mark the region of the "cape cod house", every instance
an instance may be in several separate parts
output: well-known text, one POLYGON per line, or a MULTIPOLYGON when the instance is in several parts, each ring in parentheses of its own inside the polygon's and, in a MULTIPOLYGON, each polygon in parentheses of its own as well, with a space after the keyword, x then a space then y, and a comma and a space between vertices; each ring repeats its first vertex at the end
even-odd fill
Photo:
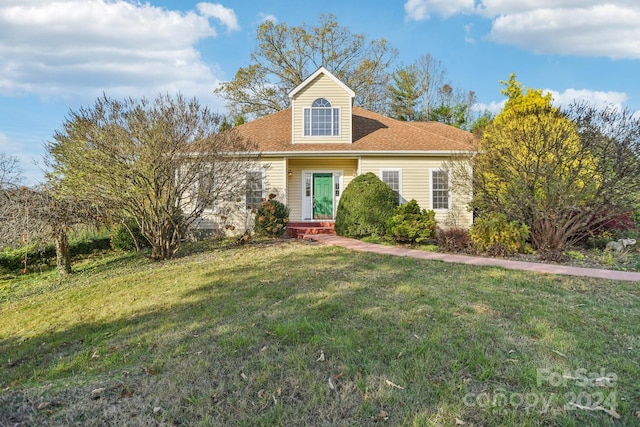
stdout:
POLYGON ((256 143, 261 154, 260 165, 247 173, 246 206, 257 206, 261 198, 273 194, 290 208, 290 231, 304 224, 321 223, 328 226, 334 219, 342 192, 355 176, 372 171, 396 192, 401 203, 415 199, 422 208, 433 209, 440 226, 470 227, 473 214, 466 209, 471 196, 468 190, 453 188, 447 166, 450 161, 470 155, 475 150, 471 133, 437 122, 403 122, 354 106, 354 92, 322 66, 297 87, 289 93, 291 107, 237 127, 237 132, 256 143))

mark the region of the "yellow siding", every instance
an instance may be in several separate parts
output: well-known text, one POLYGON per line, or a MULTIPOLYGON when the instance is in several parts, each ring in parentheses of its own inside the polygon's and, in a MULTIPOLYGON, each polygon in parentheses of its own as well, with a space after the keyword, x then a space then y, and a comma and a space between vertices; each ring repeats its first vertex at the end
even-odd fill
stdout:
MULTIPOLYGON (((395 157, 391 158, 381 157, 363 157, 361 164, 361 174, 372 172, 382 179, 381 169, 401 169, 401 196, 406 202, 415 199, 422 208, 432 209, 431 190, 431 169, 446 169, 448 159, 432 157, 395 157)), ((452 192, 452 210, 436 210, 436 219, 441 227, 458 227, 469 228, 472 223, 472 213, 468 211, 467 206, 470 200, 468 189, 457 189, 453 185, 452 192)))
POLYGON ((351 102, 351 97, 338 85, 330 78, 321 73, 316 79, 311 82, 296 95, 293 104, 293 143, 341 142, 352 143, 351 118, 352 109, 351 102), (326 99, 331 103, 332 107, 340 108, 340 137, 304 137, 303 132, 304 108, 310 107, 314 100, 321 97, 326 99))
POLYGON ((276 199, 286 204, 285 185, 285 161, 283 157, 263 157, 260 161, 260 168, 265 169, 265 180, 264 184, 265 196, 272 194, 276 195, 276 199))

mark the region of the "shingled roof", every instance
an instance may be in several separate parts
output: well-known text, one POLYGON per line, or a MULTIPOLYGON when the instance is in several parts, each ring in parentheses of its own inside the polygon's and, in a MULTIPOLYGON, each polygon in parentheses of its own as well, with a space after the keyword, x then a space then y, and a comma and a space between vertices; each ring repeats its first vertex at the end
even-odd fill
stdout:
POLYGON ((302 154, 306 152, 347 153, 388 153, 425 152, 429 153, 471 151, 475 150, 476 142, 475 138, 471 133, 437 122, 407 122, 399 121, 359 107, 354 107, 352 120, 353 132, 353 143, 292 143, 292 125, 291 108, 286 109, 242 125, 235 129, 244 137, 251 139, 262 153, 281 153, 302 154))

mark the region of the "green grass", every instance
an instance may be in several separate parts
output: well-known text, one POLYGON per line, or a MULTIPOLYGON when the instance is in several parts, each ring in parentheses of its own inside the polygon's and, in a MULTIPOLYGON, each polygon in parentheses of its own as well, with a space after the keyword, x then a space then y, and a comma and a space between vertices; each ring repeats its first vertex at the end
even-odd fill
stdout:
POLYGON ((83 261, 70 278, 61 281, 48 272, 0 280, 0 425, 286 425, 456 425, 456 418, 468 425, 551 425, 574 426, 640 425, 640 359, 640 290, 638 284, 518 272, 375 255, 292 240, 284 240, 240 246, 209 242, 187 247, 180 258, 156 264, 137 254, 102 255, 83 261), (601 410, 564 408, 572 400, 583 405, 607 400, 607 410, 611 405, 620 416, 619 420, 601 410), (588 375, 616 377, 612 384, 586 384, 588 375))

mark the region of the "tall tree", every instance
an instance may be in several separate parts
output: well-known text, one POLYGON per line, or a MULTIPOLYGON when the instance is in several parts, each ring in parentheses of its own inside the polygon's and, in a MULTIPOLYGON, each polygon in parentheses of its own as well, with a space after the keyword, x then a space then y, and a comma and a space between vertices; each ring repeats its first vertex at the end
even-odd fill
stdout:
POLYGON ((22 179, 22 168, 17 157, 8 155, 5 153, 0 153, 0 190, 12 189, 18 186, 22 179))
POLYGON ((430 120, 441 122, 459 128, 467 129, 473 125, 472 120, 472 108, 475 101, 475 95, 473 91, 465 92, 459 89, 455 89, 447 83, 438 90, 439 96, 439 105, 431 110, 430 120))
POLYGON ((152 248, 152 258, 163 259, 171 257, 179 247, 188 227, 201 216, 203 211, 217 202, 238 199, 245 189, 244 180, 246 169, 259 157, 252 143, 241 138, 232 130, 217 132, 222 119, 199 104, 196 99, 187 100, 180 96, 159 95, 154 101, 130 99, 120 101, 103 96, 91 107, 72 112, 47 145, 50 169, 48 177, 60 197, 69 195, 82 199, 106 212, 113 218, 123 221, 133 218, 152 248))
POLYGON ((392 82, 388 87, 389 95, 390 99, 389 114, 392 117, 402 121, 419 121, 423 116, 421 109, 421 98, 423 94, 419 80, 418 70, 414 64, 406 67, 398 69, 391 77, 392 82))
POLYGON ((447 78, 447 72, 443 63, 429 54, 426 54, 416 60, 413 64, 399 68, 391 75, 391 84, 387 87, 390 100, 389 115, 399 120, 414 121, 437 121, 461 128, 469 129, 472 124, 473 106, 475 102, 475 94, 471 91, 466 91, 453 85, 447 78))
POLYGON ((318 25, 289 26, 285 23, 276 24, 269 20, 259 26, 257 34, 257 46, 251 55, 249 65, 239 69, 232 80, 222 84, 214 91, 226 100, 228 108, 233 115, 241 115, 251 118, 263 116, 289 107, 288 93, 322 65, 356 92, 355 104, 374 111, 384 111, 386 100, 385 90, 389 79, 389 67, 398 55, 385 39, 367 41, 364 35, 351 33, 348 28, 339 25, 334 15, 320 15, 318 25))
POLYGON ((482 212, 499 212, 530 226, 534 246, 543 258, 559 258, 567 246, 583 237, 590 230, 637 203, 640 186, 640 143, 639 139, 640 121, 627 113, 610 110, 600 111, 594 108, 574 107, 566 113, 553 106, 551 96, 539 90, 526 89, 511 75, 502 92, 508 99, 502 112, 486 127, 473 165, 475 197, 472 204, 482 212))

